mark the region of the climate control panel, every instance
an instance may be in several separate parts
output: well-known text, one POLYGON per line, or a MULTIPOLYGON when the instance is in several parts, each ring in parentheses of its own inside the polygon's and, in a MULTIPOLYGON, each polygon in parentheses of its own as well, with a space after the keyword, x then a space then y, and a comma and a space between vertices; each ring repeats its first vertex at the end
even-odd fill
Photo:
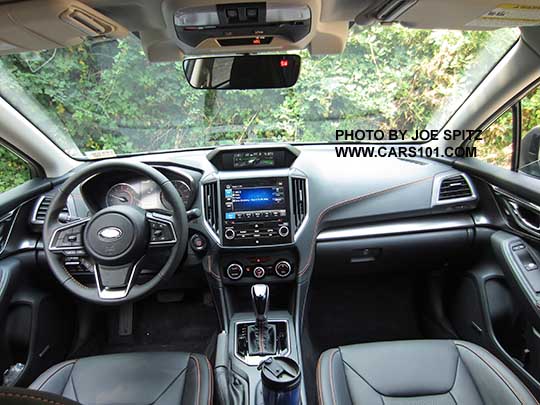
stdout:
POLYGON ((254 282, 263 280, 266 282, 290 280, 294 279, 296 267, 296 258, 294 254, 285 251, 264 255, 242 255, 240 254, 228 255, 221 260, 223 279, 229 282, 254 282))

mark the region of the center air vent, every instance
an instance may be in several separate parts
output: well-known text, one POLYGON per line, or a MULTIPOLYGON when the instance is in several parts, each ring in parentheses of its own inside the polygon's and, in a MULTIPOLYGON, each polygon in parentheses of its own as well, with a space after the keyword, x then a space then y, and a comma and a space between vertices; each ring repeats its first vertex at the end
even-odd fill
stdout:
POLYGON ((212 182, 210 183, 204 184, 203 189, 204 207, 204 211, 205 219, 209 226, 219 235, 219 218, 218 201, 218 197, 217 182, 212 182))
POLYGON ((293 217, 295 229, 298 229, 301 225, 307 214, 307 198, 306 179, 302 178, 292 177, 292 186, 293 208, 293 217))
MULTIPOLYGON (((34 209, 33 214, 31 220, 32 224, 39 225, 43 225, 44 221, 52 200, 52 196, 45 196, 38 200, 34 209)), ((63 214, 69 215, 68 207, 64 207, 61 212, 63 214)))
POLYGON ((442 180, 440 184, 439 192, 438 197, 438 201, 443 201, 443 202, 463 199, 474 198, 472 190, 470 185, 467 179, 462 175, 454 175, 456 176, 447 177, 442 180))

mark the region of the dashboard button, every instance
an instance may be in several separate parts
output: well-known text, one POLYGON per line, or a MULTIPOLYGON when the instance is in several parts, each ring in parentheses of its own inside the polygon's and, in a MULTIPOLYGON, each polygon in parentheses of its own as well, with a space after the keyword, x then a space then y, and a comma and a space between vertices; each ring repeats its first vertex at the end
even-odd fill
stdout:
POLYGON ((279 228, 278 232, 281 237, 287 237, 289 234, 289 228, 286 226, 284 225, 279 228))
POLYGON ((207 242, 206 238, 202 235, 197 233, 192 236, 190 240, 191 248, 196 252, 202 252, 206 250, 207 246, 207 242))
POLYGON ((229 240, 230 240, 234 239, 236 235, 235 231, 231 228, 227 228, 224 233, 225 238, 229 240))
POLYGON ((285 260, 280 260, 282 261, 277 262, 274 268, 275 273, 280 277, 284 278, 290 275, 292 270, 292 268, 289 262, 285 260))
POLYGON ((255 267, 255 269, 253 271, 253 276, 258 279, 260 279, 264 277, 266 273, 266 272, 264 268, 259 266, 260 267, 255 267))
POLYGON ((236 263, 231 263, 227 268, 226 272, 228 277, 233 280, 237 280, 241 278, 243 274, 243 268, 240 264, 236 263))

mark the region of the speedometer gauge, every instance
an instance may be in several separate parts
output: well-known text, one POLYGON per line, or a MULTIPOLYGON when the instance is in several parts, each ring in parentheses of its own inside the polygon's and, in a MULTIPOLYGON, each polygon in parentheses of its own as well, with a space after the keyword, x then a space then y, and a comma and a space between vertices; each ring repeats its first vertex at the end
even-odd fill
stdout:
POLYGON ((132 206, 137 205, 138 195, 134 188, 130 185, 126 183, 118 183, 110 188, 107 193, 106 198, 106 202, 107 206, 120 205, 130 205, 132 206))
MULTIPOLYGON (((181 180, 174 180, 171 182, 180 195, 184 203, 187 207, 191 197, 192 191, 191 187, 185 182, 181 180)), ((162 191, 160 197, 163 205, 167 210, 172 210, 170 203, 166 199, 162 191)))

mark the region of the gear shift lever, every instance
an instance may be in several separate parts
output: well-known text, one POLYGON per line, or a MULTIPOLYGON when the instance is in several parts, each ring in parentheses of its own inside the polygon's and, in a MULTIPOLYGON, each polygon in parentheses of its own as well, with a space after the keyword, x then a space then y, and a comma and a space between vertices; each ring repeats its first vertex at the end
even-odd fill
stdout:
POLYGON ((268 285, 262 284, 256 284, 251 287, 251 293, 256 322, 248 327, 248 353, 251 355, 265 356, 263 355, 274 355, 276 352, 276 327, 272 324, 268 324, 269 294, 269 289, 268 285))
POLYGON ((254 310, 257 322, 262 323, 267 323, 267 315, 269 307, 269 289, 268 285, 264 284, 256 284, 251 287, 251 293, 253 305, 254 310))

